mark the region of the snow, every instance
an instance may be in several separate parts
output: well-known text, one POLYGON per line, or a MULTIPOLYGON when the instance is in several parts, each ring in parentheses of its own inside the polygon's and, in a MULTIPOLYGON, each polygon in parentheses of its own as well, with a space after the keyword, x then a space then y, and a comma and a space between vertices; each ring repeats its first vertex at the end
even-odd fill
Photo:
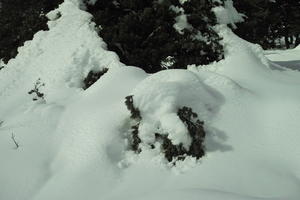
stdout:
MULTIPOLYGON (((24 46, 18 49, 19 53, 18 58, 10 60, 7 66, 1 72, 1 77, 0 94, 3 101, 15 101, 15 103, 22 101, 29 103, 31 99, 26 93, 32 89, 36 81, 40 78, 45 85, 41 90, 46 93, 45 100, 50 103, 57 100, 57 98, 62 99, 78 92, 83 80, 91 69, 98 70, 105 68, 111 68, 123 66, 119 61, 115 53, 104 50, 106 45, 98 36, 94 29, 94 24, 90 22, 91 15, 78 9, 73 3, 67 1, 58 8, 62 16, 55 21, 49 21, 50 31, 41 31, 37 33, 32 41, 26 42, 24 46)), ((9 105, 1 104, 0 108, 1 112, 12 109, 9 105)))
POLYGON ((294 70, 300 70, 300 61, 299 56, 300 52, 300 48, 299 46, 295 48, 290 50, 269 50, 265 52, 266 56, 276 64, 280 66, 280 67, 287 68, 294 70))
POLYGON ((299 48, 285 51, 265 52, 258 46, 246 42, 236 36, 223 25, 215 27, 224 39, 225 51, 225 60, 206 66, 189 66, 189 70, 168 70, 153 74, 147 74, 139 68, 121 64, 115 53, 105 50, 106 44, 97 36, 89 14, 79 9, 80 1, 70 0, 63 3, 58 9, 50 14, 49 31, 40 31, 19 50, 19 54, 0 71, 0 122, 0 169, 0 199, 11 200, 67 200, 98 199, 109 200, 120 199, 143 200, 158 199, 257 200, 296 200, 300 198, 300 154, 299 144, 300 96, 299 92, 300 72, 289 67, 286 63, 300 60, 299 48), (206 155, 198 161, 192 158, 188 158, 173 165, 169 165, 158 150, 144 149, 140 155, 127 150, 126 135, 130 127, 130 114, 124 103, 127 95, 134 95, 134 105, 140 109, 143 120, 140 130, 143 141, 151 141, 153 130, 159 127, 166 132, 170 132, 170 139, 175 143, 183 142, 188 147, 189 138, 180 133, 187 132, 175 113, 182 106, 192 107, 204 123, 207 134, 205 141, 206 155), (110 68, 96 83, 86 90, 81 89, 83 79, 91 69, 100 70, 104 68, 110 68), (39 78, 46 85, 40 89, 45 95, 45 102, 34 102, 28 92, 39 78), (13 133, 20 146, 17 150, 11 137, 13 133), (62 13, 60 18, 53 17, 57 12, 62 13))
POLYGON ((176 31, 181 34, 184 34, 184 30, 183 32, 184 29, 190 30, 193 29, 192 25, 188 23, 187 17, 185 13, 184 14, 184 9, 176 6, 172 6, 169 8, 175 12, 175 13, 179 14, 175 19, 176 23, 173 26, 176 31))
POLYGON ((168 136, 171 141, 176 145, 182 143, 187 150, 190 146, 191 140, 187 133, 188 131, 177 115, 177 110, 185 106, 190 107, 201 116, 202 120, 209 118, 214 108, 218 107, 219 101, 216 97, 215 92, 200 81, 198 77, 193 73, 186 70, 167 70, 155 74, 146 79, 137 86, 132 92, 134 104, 141 111, 142 122, 140 125, 140 132, 141 140, 145 143, 153 143, 155 138, 154 133, 160 132, 165 133, 169 133, 168 136))
POLYGON ((222 6, 214 7, 212 10, 215 14, 217 18, 218 23, 221 24, 228 24, 232 25, 233 28, 237 28, 236 27, 235 23, 242 22, 245 20, 243 19, 245 16, 237 11, 233 6, 233 1, 231 0, 226 0, 224 3, 224 7, 222 6))

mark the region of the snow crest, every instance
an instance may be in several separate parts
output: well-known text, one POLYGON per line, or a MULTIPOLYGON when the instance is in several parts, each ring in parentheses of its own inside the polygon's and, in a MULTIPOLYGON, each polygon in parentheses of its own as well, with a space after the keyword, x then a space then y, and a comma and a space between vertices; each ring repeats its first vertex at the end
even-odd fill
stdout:
POLYGON ((168 136, 172 143, 176 145, 182 143, 187 150, 192 140, 188 136, 186 127, 180 120, 177 114, 178 109, 185 106, 190 107, 198 114, 201 120, 207 120, 211 117, 211 113, 213 109, 219 107, 219 102, 214 91, 206 86, 194 73, 184 70, 167 70, 155 74, 146 79, 133 90, 134 105, 140 110, 142 119, 139 129, 140 133, 139 134, 143 142, 148 143, 154 143, 154 133, 158 132, 169 133, 168 136))

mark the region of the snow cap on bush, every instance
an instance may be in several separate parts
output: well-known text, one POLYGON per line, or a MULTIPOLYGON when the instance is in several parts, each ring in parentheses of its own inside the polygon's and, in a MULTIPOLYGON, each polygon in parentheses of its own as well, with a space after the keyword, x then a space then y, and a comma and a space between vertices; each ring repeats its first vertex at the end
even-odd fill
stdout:
POLYGON ((126 104, 128 109, 131 113, 131 149, 139 153, 144 148, 160 148, 168 161, 179 159, 183 159, 189 155, 198 158, 204 155, 204 147, 203 143, 205 135, 204 127, 202 122, 210 118, 211 110, 218 103, 210 90, 191 72, 183 70, 176 71, 163 71, 155 74, 146 79, 133 91, 133 95, 126 98, 126 104))

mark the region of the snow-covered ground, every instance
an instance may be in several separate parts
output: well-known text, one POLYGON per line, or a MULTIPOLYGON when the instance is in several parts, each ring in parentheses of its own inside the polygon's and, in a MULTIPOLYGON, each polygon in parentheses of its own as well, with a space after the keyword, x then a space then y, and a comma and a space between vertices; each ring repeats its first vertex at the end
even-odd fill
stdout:
POLYGON ((140 69, 122 64, 114 53, 105 50, 105 45, 94 30, 94 26, 90 21, 91 16, 78 8, 72 1, 67 1, 59 7, 62 17, 50 22, 50 31, 37 33, 32 41, 26 43, 19 51, 19 55, 8 63, 0 72, 0 166, 0 200, 120 200, 200 199, 211 200, 298 200, 300 196, 300 122, 300 72, 284 64, 300 60, 299 49, 271 52, 264 52, 257 46, 245 42, 223 26, 219 27, 226 49, 225 60, 206 66, 190 66, 188 70, 169 70, 153 74, 147 74, 140 69), (127 95, 134 95, 135 104, 141 111, 142 117, 152 123, 144 123, 141 130, 146 141, 151 139, 151 133, 156 124, 173 133, 172 142, 189 140, 176 131, 182 129, 175 116, 176 108, 183 106, 190 106, 205 123, 207 134, 205 142, 206 155, 198 161, 188 159, 177 163, 175 167, 170 166, 159 152, 145 149, 139 156, 126 151, 126 134, 129 128, 129 113, 123 101, 127 95), (108 72, 98 81, 85 91, 81 89, 83 80, 91 69, 102 69, 109 68, 108 72), (28 94, 39 78, 45 85, 39 89, 46 96, 38 101, 32 101, 32 96, 28 94), (18 149, 15 144, 14 140, 20 145, 18 149))
POLYGON ((265 52, 266 56, 275 63, 282 66, 287 67, 294 70, 299 70, 300 72, 300 61, 299 57, 300 51, 300 46, 299 46, 294 49, 290 50, 273 50, 275 51, 270 50, 265 52))

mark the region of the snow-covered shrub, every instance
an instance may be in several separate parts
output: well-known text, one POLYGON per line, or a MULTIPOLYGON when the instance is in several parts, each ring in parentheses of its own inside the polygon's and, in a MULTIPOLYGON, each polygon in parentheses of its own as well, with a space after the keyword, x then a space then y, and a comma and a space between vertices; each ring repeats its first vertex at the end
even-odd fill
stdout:
POLYGON ((87 89, 88 88, 104 75, 108 70, 109 69, 105 68, 100 71, 90 71, 87 76, 84 80, 83 82, 84 84, 83 89, 87 89))
MULTIPOLYGON (((187 134, 191 141, 188 147, 182 143, 174 144, 170 138, 169 133, 157 131, 152 134, 155 138, 153 142, 145 144, 151 148, 160 148, 166 159, 170 162, 176 160, 184 160, 186 156, 190 156, 194 157, 198 159, 204 155, 204 147, 203 143, 205 135, 205 132, 203 126, 204 123, 198 119, 198 115, 192 111, 192 109, 184 106, 184 107, 178 109, 177 115, 187 130, 187 132, 183 132, 180 134, 187 134)), ((129 137, 129 143, 130 149, 138 153, 141 152, 140 144, 143 143, 139 135, 139 127, 143 120, 140 114, 139 109, 134 106, 133 101, 133 96, 127 96, 125 103, 128 109, 131 113, 131 128, 129 137)), ((156 130, 160 130, 159 126, 156 130)))
POLYGON ((223 46, 219 43, 221 39, 213 29, 217 22, 216 18, 212 10, 213 7, 223 5, 223 1, 205 0, 201 1, 197 0, 182 1, 176 0, 100 0, 95 3, 87 3, 87 11, 93 15, 95 23, 100 26, 99 34, 107 44, 108 49, 114 51, 119 55, 121 62, 139 67, 150 73, 159 71, 166 68, 185 68, 190 64, 205 64, 223 59, 223 46))
POLYGON ((13 0, 15 1, 7 0, 1 0, 0 21, 0 47, 0 59, 7 63, 9 59, 14 58, 17 54, 17 48, 23 45, 24 42, 32 39, 35 33, 40 30, 47 30, 47 19, 45 14, 52 10, 64 1, 62 0, 13 0))
POLYGON ((43 94, 40 90, 41 87, 45 86, 45 83, 42 83, 40 77, 36 82, 33 89, 28 92, 28 94, 33 95, 34 95, 32 100, 35 101, 40 100, 38 99, 44 100, 44 92, 43 94))

